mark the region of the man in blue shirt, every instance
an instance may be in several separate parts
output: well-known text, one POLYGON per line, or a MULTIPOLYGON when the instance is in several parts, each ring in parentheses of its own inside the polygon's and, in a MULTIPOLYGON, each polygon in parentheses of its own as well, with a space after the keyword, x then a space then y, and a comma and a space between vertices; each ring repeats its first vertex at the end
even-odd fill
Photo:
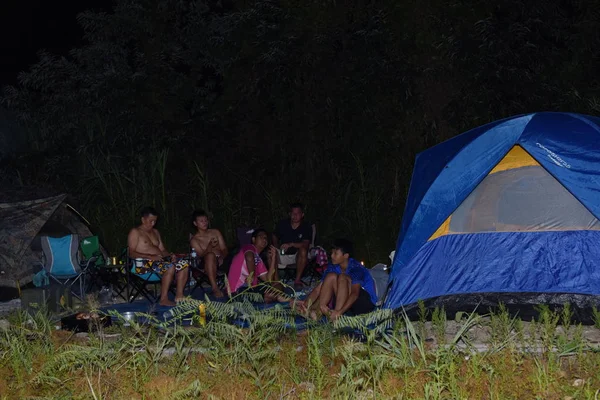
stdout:
POLYGON ((373 310, 377 301, 374 282, 368 270, 351 256, 353 249, 352 243, 344 239, 338 239, 334 243, 331 255, 331 262, 324 272, 322 281, 310 294, 305 301, 297 303, 304 311, 308 307, 315 306, 324 314, 334 320, 349 310, 355 315, 367 313, 373 310), (329 306, 333 299, 335 307, 330 310, 329 306))

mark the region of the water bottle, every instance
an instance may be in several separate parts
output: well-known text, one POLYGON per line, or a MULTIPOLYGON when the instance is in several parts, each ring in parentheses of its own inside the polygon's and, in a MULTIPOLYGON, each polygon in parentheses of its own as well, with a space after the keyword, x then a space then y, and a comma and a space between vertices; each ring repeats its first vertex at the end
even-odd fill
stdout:
POLYGON ((192 264, 195 268, 196 265, 196 263, 197 253, 196 251, 193 247, 191 250, 191 254, 192 264))
MULTIPOLYGON (((197 266, 197 253, 195 249, 193 248, 192 247, 190 257, 191 255, 191 267, 194 268, 197 266)), ((188 281, 189 286, 195 288, 196 283, 196 279, 195 281, 193 274, 190 274, 189 283, 188 281)))

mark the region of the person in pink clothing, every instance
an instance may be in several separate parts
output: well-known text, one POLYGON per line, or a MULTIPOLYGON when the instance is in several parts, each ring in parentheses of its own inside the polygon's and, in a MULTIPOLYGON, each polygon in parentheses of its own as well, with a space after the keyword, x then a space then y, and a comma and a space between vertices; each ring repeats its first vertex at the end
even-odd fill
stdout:
MULTIPOLYGON (((277 269, 277 250, 273 245, 269 246, 268 259, 268 265, 267 267, 259 254, 268 247, 267 232, 263 229, 256 229, 252 234, 252 244, 244 245, 234 257, 232 261, 228 276, 229 290, 233 293, 257 286, 260 281, 272 283, 271 285, 281 290, 278 280, 277 269)), ((265 295, 265 300, 269 300, 288 301, 281 296, 274 297, 265 293, 267 287, 263 285, 257 289, 265 295)))

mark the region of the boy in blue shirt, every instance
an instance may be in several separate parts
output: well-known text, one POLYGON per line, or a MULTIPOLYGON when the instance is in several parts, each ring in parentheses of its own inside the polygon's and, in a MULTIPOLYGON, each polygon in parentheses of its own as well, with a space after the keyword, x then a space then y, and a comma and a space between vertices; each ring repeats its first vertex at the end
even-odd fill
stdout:
POLYGON ((303 302, 297 302, 301 309, 313 306, 318 308, 323 314, 334 320, 349 310, 355 315, 367 313, 373 310, 377 301, 374 282, 368 270, 351 256, 353 249, 352 243, 344 239, 339 239, 334 242, 331 254, 331 262, 323 274, 322 280, 303 302), (335 307, 330 310, 329 306, 333 299, 335 307))

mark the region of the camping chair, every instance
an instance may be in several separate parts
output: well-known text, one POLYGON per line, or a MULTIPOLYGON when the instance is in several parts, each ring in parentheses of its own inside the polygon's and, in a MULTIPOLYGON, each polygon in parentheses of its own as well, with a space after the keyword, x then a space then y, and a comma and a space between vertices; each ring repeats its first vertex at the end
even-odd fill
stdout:
MULTIPOLYGON (((210 285, 210 280, 204 269, 204 262, 203 258, 193 256, 191 247, 189 261, 190 278, 188 280, 189 295, 191 296, 199 286, 202 290, 202 285, 205 284, 210 285)), ((225 279, 226 273, 217 266, 217 274, 216 278, 217 284, 221 290, 225 290, 225 279)), ((223 265, 231 264, 232 253, 231 251, 223 261, 223 265)), ((192 235, 190 233, 188 242, 191 241, 192 235)))
POLYGON ((41 241, 44 258, 43 265, 44 269, 51 279, 58 283, 63 288, 68 289, 69 293, 82 301, 85 294, 85 275, 89 273, 90 268, 97 260, 97 256, 92 256, 86 260, 80 260, 79 253, 79 239, 77 234, 73 234, 56 238, 46 236, 42 236, 41 241), (76 283, 79 287, 79 292, 72 289, 76 283))
POLYGON ((139 258, 131 258, 127 250, 127 260, 126 264, 127 278, 127 282, 129 290, 128 296, 128 300, 130 303, 136 300, 139 295, 142 295, 152 304, 159 302, 160 294, 157 288, 161 283, 162 279, 161 275, 153 271, 140 274, 136 273, 136 266, 142 266, 147 260, 139 258), (152 286, 152 291, 148 290, 148 285, 152 286))
MULTIPOLYGON (((187 284, 188 288, 188 295, 191 296, 199 286, 203 291, 202 284, 210 284, 209 278, 204 269, 202 265, 202 260, 196 254, 196 250, 192 250, 190 247, 189 279, 187 284)), ((191 240, 192 234, 189 235, 189 240, 191 240)))
MULTIPOLYGON (((190 278, 188 281, 189 293, 190 297, 198 287, 202 288, 203 284, 210 285, 210 281, 205 271, 204 266, 204 260, 198 257, 194 258, 190 256, 190 278)), ((225 289, 225 278, 226 274, 218 268, 217 271, 216 282, 220 289, 223 290, 225 289)))
MULTIPOLYGON (((312 240, 309 246, 307 265, 303 273, 306 276, 310 277, 310 283, 311 285, 314 279, 320 279, 322 275, 322 271, 320 270, 320 266, 316 261, 316 254, 315 250, 318 246, 315 246, 316 230, 316 224, 312 224, 312 240)), ((277 266, 280 272, 282 280, 287 281, 295 279, 296 269, 296 254, 290 255, 281 255, 280 258, 281 263, 277 266)))
POLYGON ((105 265, 107 256, 103 252, 100 245, 98 236, 91 236, 83 239, 80 244, 81 252, 85 259, 90 259, 95 256, 95 261, 94 266, 100 266, 105 265))
POLYGON ((102 268, 106 263, 107 257, 103 252, 100 245, 98 236, 90 236, 81 240, 80 245, 81 253, 86 261, 94 257, 96 261, 90 265, 88 271, 89 277, 86 292, 90 292, 95 285, 101 290, 100 284, 103 280, 102 273, 102 268))

